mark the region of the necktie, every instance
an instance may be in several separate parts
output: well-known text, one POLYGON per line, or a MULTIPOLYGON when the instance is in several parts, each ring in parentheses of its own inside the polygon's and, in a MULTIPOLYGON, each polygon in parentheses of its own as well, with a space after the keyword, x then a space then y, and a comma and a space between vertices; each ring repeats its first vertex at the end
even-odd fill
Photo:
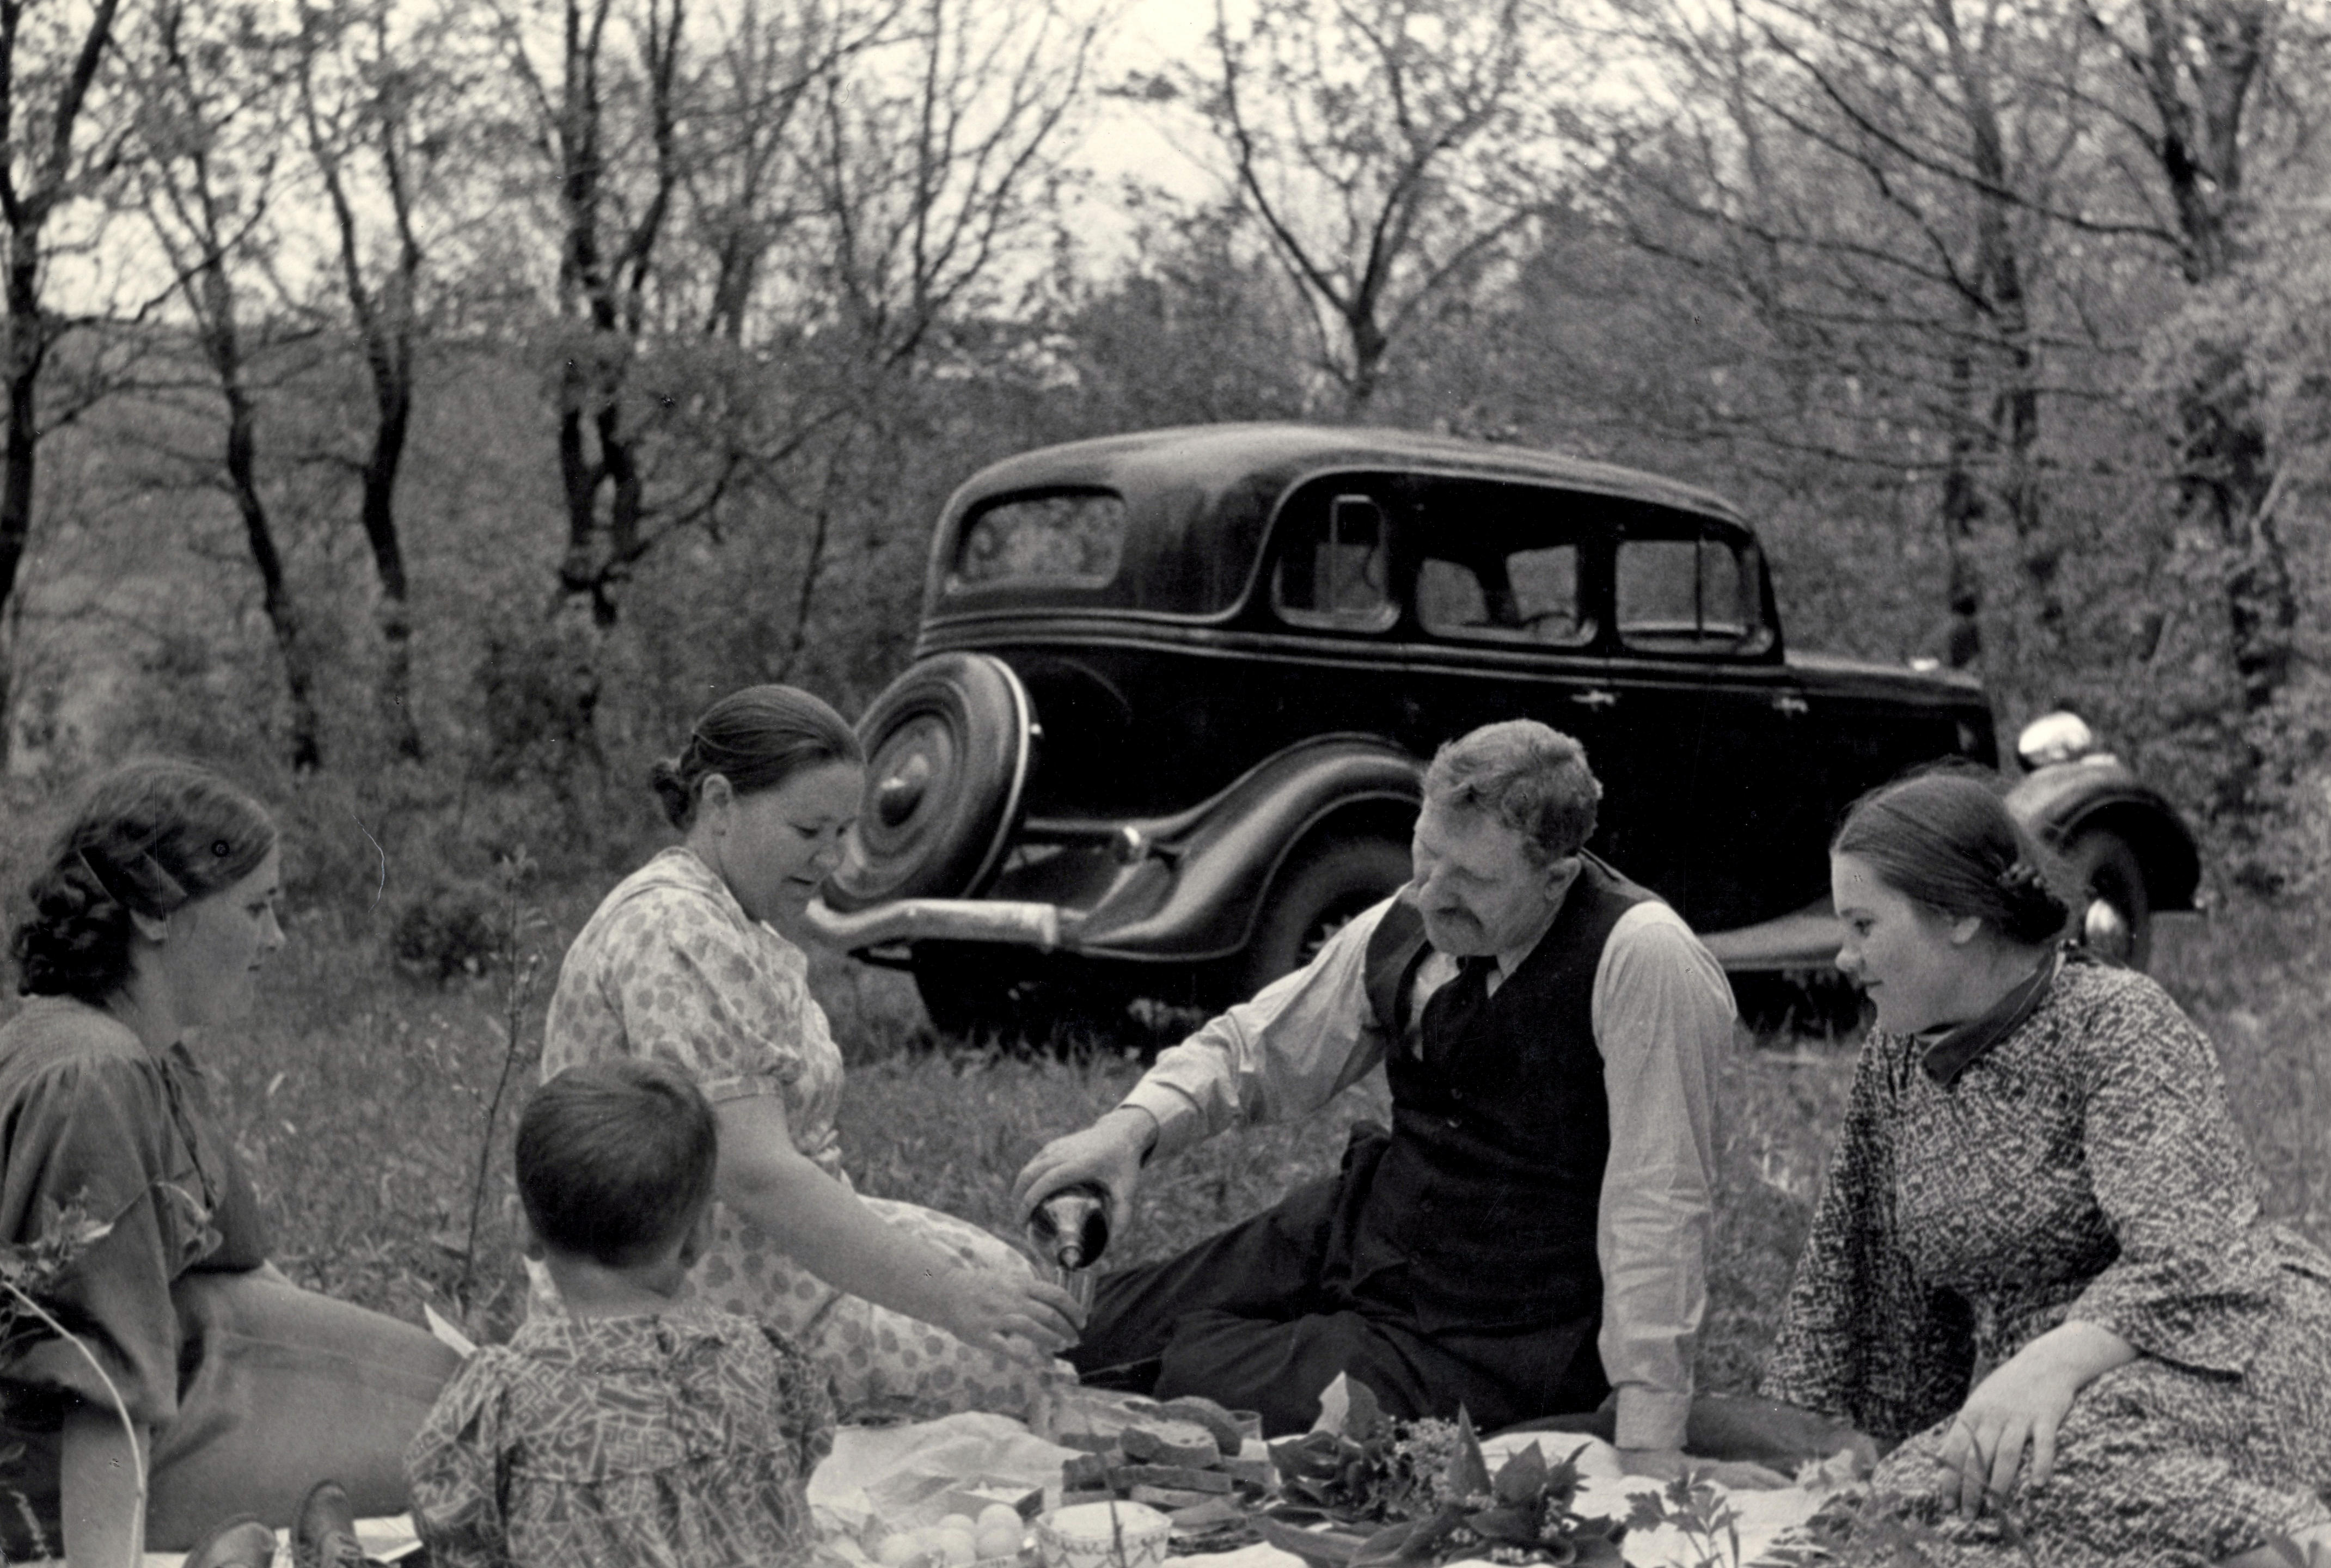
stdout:
POLYGON ((1424 1060, 1433 1066, 1445 1066, 1489 999, 1488 982, 1496 970, 1496 957, 1484 955, 1460 958, 1459 974, 1434 993, 1426 1003, 1420 1031, 1424 1060))

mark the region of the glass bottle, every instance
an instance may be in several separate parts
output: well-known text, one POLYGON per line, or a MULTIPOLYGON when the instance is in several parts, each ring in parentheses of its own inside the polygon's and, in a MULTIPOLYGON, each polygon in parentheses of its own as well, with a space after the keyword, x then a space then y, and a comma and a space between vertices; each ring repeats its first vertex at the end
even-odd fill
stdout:
POLYGON ((1099 1183, 1086 1182, 1060 1189, 1047 1195, 1030 1214, 1027 1226, 1028 1238, 1049 1278, 1067 1288, 1081 1306, 1089 1307, 1094 1281, 1089 1270, 1106 1247, 1109 1232, 1107 1192, 1099 1183))

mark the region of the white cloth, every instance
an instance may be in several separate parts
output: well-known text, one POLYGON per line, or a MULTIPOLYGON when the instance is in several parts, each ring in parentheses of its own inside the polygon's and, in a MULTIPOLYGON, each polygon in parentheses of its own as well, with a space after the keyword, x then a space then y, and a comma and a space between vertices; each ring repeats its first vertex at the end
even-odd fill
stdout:
MULTIPOLYGON (((1603 1278, 1603 1320, 1598 1345, 1606 1375, 1618 1394, 1616 1437, 1627 1448, 1680 1448, 1692 1392, 1692 1364, 1706 1309, 1706 1256, 1713 1221, 1712 1066, 1729 1044, 1735 1009, 1724 973, 1677 914, 1652 900, 1630 908, 1613 929, 1599 960, 1592 999, 1592 1025, 1603 1066, 1611 1137, 1597 1222, 1597 1254, 1603 1278)), ((1235 1126, 1287 1121, 1311 1114, 1383 1061, 1391 1043, 1374 1018, 1365 995, 1365 949, 1392 899, 1357 916, 1329 938, 1311 963, 1218 1016, 1160 1058, 1121 1103, 1146 1111, 1159 1126, 1158 1158, 1235 1126)), ((1422 1020, 1423 998, 1456 974, 1455 962, 1435 952, 1420 967, 1410 1019, 1422 1020)), ((1419 1049, 1413 1022, 1402 1049, 1419 1049)))

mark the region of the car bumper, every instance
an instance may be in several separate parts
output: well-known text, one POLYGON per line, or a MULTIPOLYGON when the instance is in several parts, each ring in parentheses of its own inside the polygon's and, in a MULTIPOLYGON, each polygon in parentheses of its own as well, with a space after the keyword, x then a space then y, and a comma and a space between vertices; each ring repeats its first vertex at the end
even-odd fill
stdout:
POLYGON ((980 898, 914 898, 890 901, 849 914, 834 910, 820 898, 810 902, 804 915, 811 928, 826 943, 853 952, 930 941, 981 943, 1032 948, 1042 951, 1075 951, 1086 913, 1051 903, 980 898))

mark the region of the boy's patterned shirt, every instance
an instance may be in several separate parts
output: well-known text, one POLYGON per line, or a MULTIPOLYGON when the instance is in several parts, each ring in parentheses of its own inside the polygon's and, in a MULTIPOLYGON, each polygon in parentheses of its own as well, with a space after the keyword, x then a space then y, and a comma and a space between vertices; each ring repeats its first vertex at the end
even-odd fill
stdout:
POLYGON ((824 1375, 774 1328, 690 1303, 663 1315, 608 1318, 536 1317, 506 1345, 480 1350, 448 1385, 406 1455, 415 1523, 436 1568, 763 1568, 806 1563, 814 1541, 804 1489, 811 1470, 831 1448, 834 1411, 824 1375))

